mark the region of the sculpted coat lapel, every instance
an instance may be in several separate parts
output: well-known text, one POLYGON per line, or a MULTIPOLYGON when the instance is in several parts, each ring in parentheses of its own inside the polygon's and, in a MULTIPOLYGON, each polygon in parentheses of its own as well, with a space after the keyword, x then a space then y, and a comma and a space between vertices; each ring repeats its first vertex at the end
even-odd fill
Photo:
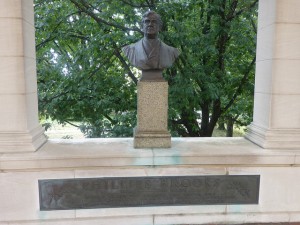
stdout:
POLYGON ((179 56, 179 52, 177 49, 167 45, 158 39, 159 42, 158 49, 159 47, 158 54, 151 55, 147 55, 145 48, 145 45, 143 45, 143 42, 148 41, 144 38, 139 41, 133 44, 123 47, 122 51, 126 56, 129 60, 131 64, 141 70, 159 69, 160 70, 170 67, 174 63, 175 59, 179 56))

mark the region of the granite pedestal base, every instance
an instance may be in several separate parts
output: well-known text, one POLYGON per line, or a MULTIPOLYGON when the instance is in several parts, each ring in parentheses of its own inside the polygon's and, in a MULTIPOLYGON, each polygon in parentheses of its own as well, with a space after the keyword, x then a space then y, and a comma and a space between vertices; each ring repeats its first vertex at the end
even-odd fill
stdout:
MULTIPOLYGON (((138 83, 138 87, 137 120, 137 126, 134 132, 134 148, 171 148, 171 136, 168 130, 167 122, 168 120, 168 83, 162 79, 151 80, 143 79, 138 83)), ((161 73, 161 71, 150 72, 151 73, 161 73)), ((151 77, 159 77, 155 74, 151 77)), ((149 77, 149 72, 149 71, 146 72, 149 77)))
POLYGON ((170 132, 160 132, 162 133, 154 132, 138 132, 135 128, 134 139, 134 147, 137 148, 170 148, 171 146, 171 135, 168 133, 170 132))

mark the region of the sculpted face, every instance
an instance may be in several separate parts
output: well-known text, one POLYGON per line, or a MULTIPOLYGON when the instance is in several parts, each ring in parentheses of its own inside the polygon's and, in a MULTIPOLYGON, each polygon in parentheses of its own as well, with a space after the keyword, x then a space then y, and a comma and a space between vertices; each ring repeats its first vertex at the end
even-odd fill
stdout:
POLYGON ((150 38, 155 38, 160 30, 160 27, 159 20, 155 14, 151 14, 145 17, 144 16, 143 23, 143 29, 144 34, 150 38))
MULTIPOLYGON (((175 48, 163 43, 158 37, 158 33, 163 29, 163 23, 160 15, 153 11, 146 11, 142 16, 142 20, 140 24, 142 32, 144 33, 144 37, 136 43, 130 44, 122 48, 123 53, 129 60, 132 65, 140 70, 144 71, 153 70, 162 70, 171 67, 175 60, 179 55, 179 51, 175 48)), ((155 77, 148 78, 153 75, 145 75, 145 72, 143 76, 142 74, 142 79, 147 80, 153 80, 155 77), (147 79, 144 77, 148 77, 147 79)), ((158 77, 162 78, 161 73, 158 77)))

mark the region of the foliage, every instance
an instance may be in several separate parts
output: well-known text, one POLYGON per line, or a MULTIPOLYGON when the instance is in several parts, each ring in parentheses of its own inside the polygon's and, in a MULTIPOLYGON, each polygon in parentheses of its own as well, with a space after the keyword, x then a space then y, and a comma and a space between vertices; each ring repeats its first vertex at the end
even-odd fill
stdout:
POLYGON ((169 83, 169 124, 172 134, 176 136, 211 136, 219 118, 232 118, 244 125, 250 121, 253 101, 253 70, 255 59, 255 30, 257 0, 245 1, 231 0, 79 0, 35 0, 36 22, 36 40, 38 73, 39 105, 41 114, 63 123, 81 122, 80 129, 89 137, 131 136, 136 122, 136 86, 139 73, 130 66, 120 50, 124 46, 140 39, 142 35, 139 25, 142 13, 149 9, 157 11, 162 17, 164 24, 160 37, 165 43, 180 49, 181 55, 173 67, 165 71, 164 75, 169 83))

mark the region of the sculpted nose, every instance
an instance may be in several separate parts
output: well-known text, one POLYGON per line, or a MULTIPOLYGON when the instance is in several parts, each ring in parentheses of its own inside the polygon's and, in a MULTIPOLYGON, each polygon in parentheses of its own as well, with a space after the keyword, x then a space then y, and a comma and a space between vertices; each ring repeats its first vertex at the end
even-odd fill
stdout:
POLYGON ((149 23, 149 25, 153 25, 152 26, 156 24, 156 21, 154 20, 150 20, 149 23))

